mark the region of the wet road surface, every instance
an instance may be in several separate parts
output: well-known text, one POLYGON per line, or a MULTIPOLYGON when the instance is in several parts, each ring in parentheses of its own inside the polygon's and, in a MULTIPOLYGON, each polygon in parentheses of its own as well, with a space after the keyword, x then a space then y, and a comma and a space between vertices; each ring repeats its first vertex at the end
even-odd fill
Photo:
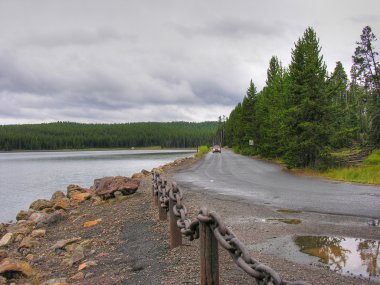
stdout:
POLYGON ((209 153, 189 169, 179 171, 173 175, 176 182, 181 186, 199 191, 207 191, 224 195, 233 196, 257 204, 266 204, 277 207, 312 212, 379 218, 380 214, 380 186, 372 186, 349 183, 343 183, 312 178, 292 174, 282 170, 281 166, 235 154, 227 150, 223 150, 222 153, 209 153))

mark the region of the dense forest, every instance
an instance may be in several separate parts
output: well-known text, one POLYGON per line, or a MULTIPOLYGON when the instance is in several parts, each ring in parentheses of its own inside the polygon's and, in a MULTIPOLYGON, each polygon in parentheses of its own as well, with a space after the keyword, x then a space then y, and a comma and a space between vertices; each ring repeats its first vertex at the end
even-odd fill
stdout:
POLYGON ((312 28, 307 28, 302 37, 299 38, 291 52, 291 64, 285 68, 275 55, 270 59, 265 88, 258 92, 252 79, 242 102, 237 105, 226 120, 220 120, 218 132, 224 139, 224 143, 242 154, 255 155, 270 158, 278 158, 284 161, 288 167, 299 167, 326 168, 333 163, 331 151, 347 147, 360 146, 380 147, 380 67, 374 45, 376 38, 368 25, 363 30, 354 53, 350 81, 342 63, 338 61, 333 72, 329 74, 321 52, 319 41, 315 32, 312 28))
POLYGON ((98 148, 123 148, 136 147, 159 146, 167 148, 177 148, 196 147, 202 144, 210 145, 215 134, 218 126, 217 122, 204 122, 200 123, 180 122, 157 123, 153 122, 141 123, 111 124, 88 124, 65 122, 56 122, 58 123, 11 125, 0 125, 0 150, 46 150, 69 149, 98 148))

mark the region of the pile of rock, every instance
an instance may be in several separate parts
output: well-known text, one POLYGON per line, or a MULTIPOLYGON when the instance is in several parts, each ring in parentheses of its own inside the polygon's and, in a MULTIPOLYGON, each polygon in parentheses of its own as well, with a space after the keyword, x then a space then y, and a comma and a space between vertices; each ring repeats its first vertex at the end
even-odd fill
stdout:
MULTIPOLYGON (((37 273, 32 269, 32 265, 40 261, 32 250, 40 244, 40 239, 46 235, 46 229, 50 226, 68 217, 68 212, 78 207, 78 205, 86 202, 89 206, 99 204, 104 199, 112 198, 135 193, 139 186, 141 179, 150 174, 150 172, 144 170, 132 176, 132 178, 119 176, 113 177, 106 177, 94 180, 94 185, 89 188, 83 188, 77 185, 68 185, 66 194, 59 190, 53 194, 50 200, 42 199, 38 199, 31 204, 28 210, 23 210, 18 213, 16 217, 17 223, 5 225, 0 223, 0 285, 5 284, 11 280, 21 276, 29 278, 37 273), (12 256, 19 256, 19 258, 10 258, 9 249, 11 248, 18 252, 12 256)), ((70 258, 66 261, 69 266, 83 259, 83 251, 78 243, 80 239, 59 241, 52 248, 52 250, 70 252, 70 258)), ((91 266, 92 262, 81 266, 91 266)), ((101 221, 101 219, 97 219, 95 224, 101 221)))
POLYGON ((161 173, 169 171, 174 168, 184 165, 189 162, 194 161, 195 158, 193 157, 186 157, 182 158, 179 158, 174 161, 158 167, 154 169, 153 170, 161 173))

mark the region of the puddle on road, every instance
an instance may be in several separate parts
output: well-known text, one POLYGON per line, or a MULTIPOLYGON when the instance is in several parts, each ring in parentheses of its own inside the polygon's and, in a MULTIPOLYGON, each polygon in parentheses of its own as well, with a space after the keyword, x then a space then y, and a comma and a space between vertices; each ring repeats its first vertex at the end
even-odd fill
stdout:
POLYGON ((277 212, 286 213, 301 213, 301 211, 288 209, 278 209, 277 212))
POLYGON ((380 219, 376 219, 371 221, 367 224, 370 226, 376 227, 380 227, 380 219))
POLYGON ((288 224, 300 224, 301 222, 301 220, 297 219, 279 219, 281 218, 277 219, 278 218, 274 219, 266 219, 269 221, 277 221, 288 224))
POLYGON ((320 262, 327 264, 330 269, 336 272, 346 275, 352 275, 361 276, 365 278, 380 280, 380 256, 379 254, 380 240, 367 240, 355 238, 319 236, 298 236, 294 238, 294 243, 298 246, 300 251, 312 256, 318 257, 320 262))

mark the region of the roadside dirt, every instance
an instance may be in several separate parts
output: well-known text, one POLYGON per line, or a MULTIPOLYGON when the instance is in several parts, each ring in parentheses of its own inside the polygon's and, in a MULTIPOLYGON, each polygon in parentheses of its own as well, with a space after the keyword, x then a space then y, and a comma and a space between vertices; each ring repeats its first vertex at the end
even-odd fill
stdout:
MULTIPOLYGON (((69 211, 68 218, 47 228, 46 236, 37 238, 39 244, 30 249, 35 258, 32 267, 40 274, 32 279, 22 278, 9 280, 15 284, 41 284, 45 281, 62 277, 68 284, 199 284, 199 245, 198 240, 190 242, 183 237, 183 246, 170 250, 168 244, 168 221, 158 221, 158 211, 152 202, 151 191, 151 177, 147 177, 142 180, 139 190, 135 194, 116 199, 110 199, 98 205, 91 205, 88 201, 69 211), (58 240, 74 238, 81 237, 80 243, 84 249, 84 258, 70 266, 63 263, 65 252, 55 251, 51 248, 58 240), (102 219, 100 223, 88 228, 83 226, 85 222, 102 219), (94 264, 80 271, 78 265, 87 262, 94 264)), ((367 220, 353 217, 330 216, 313 213, 281 213, 269 205, 255 205, 233 197, 206 194, 184 185, 178 185, 184 190, 184 202, 188 209, 190 217, 195 217, 202 205, 217 211, 232 230, 248 247, 255 258, 276 270, 287 281, 303 280, 315 284, 380 284, 373 281, 339 275, 327 269, 317 262, 302 261, 293 262, 283 258, 281 252, 277 254, 269 253, 265 250, 256 248, 256 244, 265 243, 286 236, 302 234, 348 236, 372 239, 379 239, 380 228, 368 226, 367 220), (263 222, 267 218, 291 218, 300 219, 302 223, 294 225, 273 221, 263 222)), ((227 252, 220 248, 220 284, 256 284, 256 282, 235 265, 227 252)), ((187 160, 180 164, 172 164, 164 169, 166 178, 171 179, 171 173, 177 169, 187 167, 193 160, 187 160)), ((17 250, 18 243, 14 243, 7 250, 8 256, 27 261, 17 250)))
MULTIPOLYGON (((327 265, 318 262, 318 258, 313 258, 298 253, 297 248, 290 247, 290 242, 294 236, 318 236, 349 237, 372 240, 379 240, 380 236, 379 222, 367 218, 333 215, 305 212, 292 213, 291 209, 279 209, 268 204, 258 204, 250 203, 245 200, 231 196, 216 194, 212 194, 196 189, 191 185, 178 185, 184 192, 184 202, 190 213, 190 217, 195 217, 201 207, 206 207, 210 210, 218 212, 228 226, 232 229, 235 234, 250 250, 253 257, 277 271, 283 279, 288 281, 303 280, 315 285, 320 284, 380 284, 379 276, 370 279, 358 276, 354 276, 343 270, 344 275, 329 270, 327 265), (297 220, 300 224, 287 224, 280 221, 280 219, 297 220)), ((256 284, 253 280, 235 266, 232 259, 220 248, 221 260, 220 264, 221 278, 221 284, 256 284)), ((183 249, 183 256, 191 256, 196 260, 198 253, 198 245, 194 243, 183 249)), ((189 264, 184 260, 178 264, 178 270, 187 272, 189 264)), ((186 164, 175 169, 170 170, 167 175, 171 178, 175 170, 186 168, 186 164)), ((379 263, 380 257, 378 253, 374 258, 377 265, 377 272, 379 272, 379 263)), ((197 276, 195 272, 191 279, 193 283, 197 281, 197 276)))

